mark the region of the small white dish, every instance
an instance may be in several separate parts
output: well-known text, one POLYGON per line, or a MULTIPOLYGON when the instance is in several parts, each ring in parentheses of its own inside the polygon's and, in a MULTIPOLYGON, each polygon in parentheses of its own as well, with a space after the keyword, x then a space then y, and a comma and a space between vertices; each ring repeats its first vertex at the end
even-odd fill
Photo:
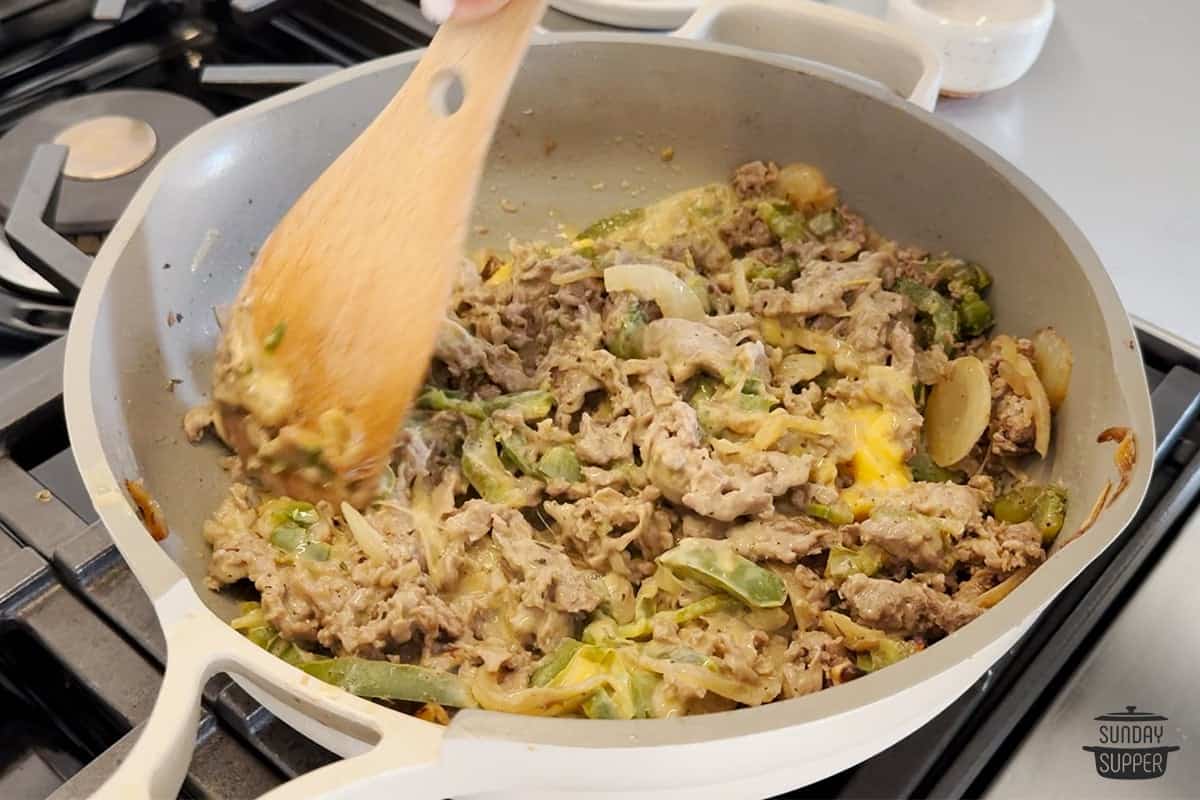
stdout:
POLYGON ((888 0, 887 19, 908 29, 934 47, 943 59, 942 95, 970 96, 1002 88, 1016 81, 1033 65, 1041 51, 1053 19, 1055 8, 1053 0, 888 0))
POLYGON ((586 20, 616 27, 647 30, 672 30, 683 24, 702 4, 702 0, 551 0, 551 5, 561 11, 586 20))

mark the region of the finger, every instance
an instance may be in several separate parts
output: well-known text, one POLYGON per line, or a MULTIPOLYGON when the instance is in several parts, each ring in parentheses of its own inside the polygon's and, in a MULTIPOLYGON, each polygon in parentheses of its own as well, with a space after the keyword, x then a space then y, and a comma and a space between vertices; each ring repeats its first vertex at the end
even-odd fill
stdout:
POLYGON ((421 0, 421 9, 424 15, 432 21, 439 24, 451 18, 458 20, 467 20, 478 19, 494 13, 507 4, 508 0, 421 0))

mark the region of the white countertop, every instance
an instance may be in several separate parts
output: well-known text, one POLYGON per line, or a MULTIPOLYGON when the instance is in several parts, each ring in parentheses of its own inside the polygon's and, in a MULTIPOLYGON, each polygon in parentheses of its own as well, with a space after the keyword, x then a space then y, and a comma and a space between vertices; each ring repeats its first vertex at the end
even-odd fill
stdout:
POLYGON ((1041 57, 1026 76, 1009 88, 972 99, 939 101, 937 112, 972 134, 1017 165, 1048 192, 1083 230, 1108 268, 1129 312, 1193 342, 1200 342, 1200 118, 1200 53, 1195 44, 1200 28, 1200 4, 1175 0, 1057 0, 1058 12, 1041 57))

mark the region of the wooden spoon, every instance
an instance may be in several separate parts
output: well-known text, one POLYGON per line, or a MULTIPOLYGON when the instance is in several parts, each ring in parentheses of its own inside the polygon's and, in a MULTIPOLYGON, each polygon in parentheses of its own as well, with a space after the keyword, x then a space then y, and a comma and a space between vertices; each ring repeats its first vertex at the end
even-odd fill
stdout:
POLYGON ((373 497, 408 407, 424 381, 460 261, 478 184, 493 134, 534 26, 544 13, 547 0, 515 0, 495 14, 478 20, 443 23, 425 54, 391 102, 288 211, 262 248, 233 309, 218 355, 216 396, 221 434, 241 455, 248 468, 272 490, 296 497, 365 503, 373 497), (263 392, 262 383, 284 390, 286 413, 259 420, 247 393, 263 392), (307 447, 309 460, 294 457, 307 447))

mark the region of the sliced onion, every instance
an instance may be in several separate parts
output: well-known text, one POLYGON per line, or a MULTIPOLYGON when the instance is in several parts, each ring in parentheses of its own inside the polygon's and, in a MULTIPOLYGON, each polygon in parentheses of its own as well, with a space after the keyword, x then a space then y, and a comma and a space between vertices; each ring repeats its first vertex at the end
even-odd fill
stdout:
POLYGON ((987 370, 979 359, 972 356, 964 356, 951 363, 943 381, 934 386, 928 398, 925 414, 925 435, 927 451, 937 466, 948 467, 966 457, 987 428, 991 414, 991 391, 987 370))
POLYGON ((1027 358, 1019 353, 1015 340, 1008 336, 999 336, 993 341, 1000 346, 1001 362, 998 369, 1000 376, 1020 395, 1032 401, 1033 405, 1032 414, 1035 427, 1035 450, 1044 458, 1048 451, 1051 429, 1051 408, 1045 389, 1032 365, 1027 358))
POLYGON ((1066 398, 1073 364, 1073 355, 1069 344, 1052 326, 1037 331, 1032 338, 1034 350, 1034 364, 1035 370, 1044 388, 1052 410, 1057 411, 1066 398))
POLYGON ((379 564, 386 564, 389 559, 387 547, 381 534, 367 521, 363 515, 347 503, 343 501, 340 508, 352 535, 365 554, 373 561, 379 564))
POLYGON ((700 321, 706 316, 699 297, 683 281, 663 267, 649 264, 622 264, 606 268, 604 272, 605 289, 609 292, 628 291, 645 300, 657 303, 664 316, 680 318, 692 321, 700 321))
POLYGON ((511 690, 502 688, 494 676, 480 669, 475 675, 470 686, 473 695, 481 707, 488 710, 543 716, 559 716, 576 710, 590 694, 609 683, 607 677, 602 674, 592 676, 581 682, 563 687, 535 687, 511 690))
POLYGON ((785 357, 777 370, 780 381, 790 386, 811 381, 818 377, 828 366, 829 360, 827 356, 819 353, 796 353, 785 357))
POLYGON ((808 213, 830 209, 837 205, 837 190, 830 184, 821 170, 809 164, 803 163, 793 163, 785 166, 779 171, 777 183, 784 195, 796 209, 808 213))
POLYGON ((738 259, 733 262, 733 297, 736 310, 744 311, 750 308, 750 296, 746 273, 746 266, 744 260, 738 259))
POLYGON ((780 678, 772 676, 764 676, 752 683, 740 681, 714 671, 702 665, 671 661, 644 656, 639 659, 639 665, 681 684, 705 690, 746 705, 760 705, 774 699, 781 691, 780 678))

